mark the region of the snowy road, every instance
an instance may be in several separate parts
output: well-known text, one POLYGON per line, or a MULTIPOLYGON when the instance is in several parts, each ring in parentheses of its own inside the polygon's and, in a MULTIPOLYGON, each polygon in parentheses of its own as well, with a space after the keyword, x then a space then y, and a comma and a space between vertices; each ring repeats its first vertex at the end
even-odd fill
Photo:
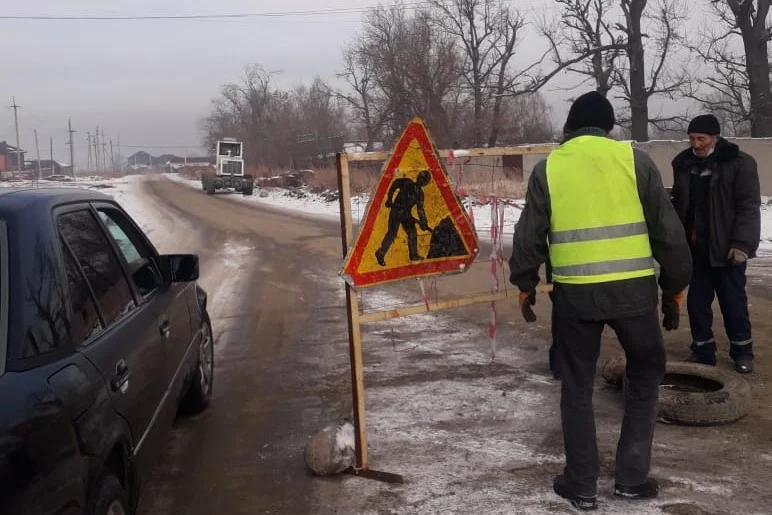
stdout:
MULTIPOLYGON (((207 197, 196 190, 163 180, 145 185, 135 218, 166 216, 152 237, 162 250, 169 240, 195 245, 202 256, 203 283, 210 291, 218 336, 215 399, 211 409, 196 420, 180 420, 142 503, 140 515, 235 513, 395 514, 458 513, 512 514, 573 513, 550 491, 551 477, 562 468, 562 442, 558 414, 559 385, 550 379, 546 368, 550 304, 542 297, 536 305, 539 322, 525 326, 510 305, 499 304, 498 347, 494 363, 487 334, 489 307, 485 306, 364 326, 370 467, 403 474, 408 483, 396 487, 349 476, 324 481, 306 476, 301 452, 309 435, 350 412, 347 337, 341 283, 336 274, 341 261, 338 226, 334 219, 309 220, 228 196, 207 197)), ((770 340, 769 299, 762 295, 751 298, 759 350, 759 373, 753 376, 754 409, 750 417, 729 427, 701 429, 659 425, 655 442, 654 471, 664 486, 659 501, 631 505, 608 498, 614 450, 622 409, 621 394, 598 383, 595 399, 603 470, 600 514, 762 514, 771 501, 769 434, 772 418, 768 385, 772 366, 766 343, 770 340)), ((418 284, 411 282, 361 293, 366 309, 420 301, 418 284)), ((486 265, 478 264, 466 274, 439 280, 439 296, 485 291, 491 285, 486 265)), ((682 330, 667 335, 671 357, 683 358, 688 335, 684 322, 682 330)), ((603 356, 618 353, 618 347, 609 334, 604 343, 603 356)))

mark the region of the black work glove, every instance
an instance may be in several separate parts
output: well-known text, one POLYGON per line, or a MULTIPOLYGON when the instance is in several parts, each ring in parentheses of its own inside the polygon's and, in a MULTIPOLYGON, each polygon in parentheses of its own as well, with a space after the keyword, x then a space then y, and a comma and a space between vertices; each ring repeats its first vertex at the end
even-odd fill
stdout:
POLYGON ((535 290, 529 290, 527 291, 520 291, 518 299, 522 315, 525 321, 529 323, 535 322, 537 318, 532 308, 535 304, 536 300, 536 294, 535 290))
POLYGON ((678 329, 680 320, 680 309, 683 302, 684 292, 682 291, 676 294, 662 293, 662 312, 664 316, 662 324, 667 331, 678 329))

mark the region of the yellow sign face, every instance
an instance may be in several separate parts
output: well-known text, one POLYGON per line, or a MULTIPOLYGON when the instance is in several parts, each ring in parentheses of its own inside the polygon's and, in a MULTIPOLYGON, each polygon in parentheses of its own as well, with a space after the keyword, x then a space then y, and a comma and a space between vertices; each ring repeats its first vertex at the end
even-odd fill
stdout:
POLYGON ((366 210, 361 229, 352 248, 347 255, 341 275, 354 287, 370 286, 407 278, 466 271, 479 251, 479 244, 472 224, 449 183, 447 175, 425 128, 420 119, 414 118, 403 133, 386 165, 366 210))

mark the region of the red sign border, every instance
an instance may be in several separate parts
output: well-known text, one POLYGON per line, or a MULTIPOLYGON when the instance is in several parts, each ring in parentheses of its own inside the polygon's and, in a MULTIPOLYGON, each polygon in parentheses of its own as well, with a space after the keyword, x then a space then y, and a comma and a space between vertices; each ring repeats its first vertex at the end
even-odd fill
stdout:
POLYGON ((396 145, 366 210, 364 222, 348 255, 341 273, 345 280, 353 287, 365 287, 415 277, 465 271, 480 251, 476 232, 454 193, 426 128, 420 119, 414 118, 406 127, 396 145), (371 234, 373 226, 392 181, 396 170, 410 144, 415 138, 418 142, 433 180, 438 187, 458 231, 470 253, 465 256, 453 257, 440 261, 422 262, 363 273, 358 272, 369 239, 363 239, 363 235, 371 234))

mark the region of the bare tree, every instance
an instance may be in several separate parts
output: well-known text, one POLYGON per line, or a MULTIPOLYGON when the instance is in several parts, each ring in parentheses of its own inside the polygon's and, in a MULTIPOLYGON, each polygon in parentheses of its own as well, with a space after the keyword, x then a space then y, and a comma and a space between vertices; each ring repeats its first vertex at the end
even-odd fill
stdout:
POLYGON ((372 51, 365 46, 366 42, 359 40, 345 48, 343 54, 343 71, 337 76, 346 79, 350 92, 337 92, 338 96, 344 100, 353 112, 353 121, 363 128, 366 138, 366 151, 372 151, 376 139, 382 136, 384 126, 392 113, 390 107, 377 87, 374 64, 368 57, 372 51))
POLYGON ((686 85, 684 93, 687 97, 693 99, 702 107, 710 111, 722 120, 726 124, 739 127, 749 123, 751 119, 750 92, 749 79, 744 57, 731 50, 726 34, 719 35, 712 31, 704 33, 697 44, 693 45, 693 50, 704 62, 708 67, 710 71, 699 79, 699 83, 693 82, 686 85))
POLYGON ((278 90, 272 86, 273 73, 267 72, 258 66, 250 66, 239 83, 222 86, 221 95, 213 100, 210 113, 201 123, 207 145, 211 147, 216 140, 225 137, 235 137, 245 142, 245 156, 247 164, 271 167, 293 165, 300 146, 306 154, 304 158, 315 159, 318 153, 327 153, 332 144, 325 144, 333 139, 339 150, 342 145, 341 139, 346 131, 345 112, 336 95, 326 83, 318 78, 309 86, 299 86, 289 91, 278 90))
POLYGON ((480 146, 483 142, 483 123, 487 109, 493 109, 492 116, 488 116, 490 123, 487 138, 489 146, 495 146, 498 135, 502 103, 501 96, 509 82, 511 73, 509 67, 515 52, 525 20, 508 6, 494 0, 453 0, 449 2, 437 0, 432 0, 432 5, 439 14, 436 18, 436 22, 445 32, 455 37, 464 54, 462 73, 465 88, 470 92, 473 108, 473 145, 480 146))
POLYGON ((561 10, 558 19, 549 25, 543 23, 539 31, 548 39, 553 55, 553 61, 558 65, 562 63, 564 54, 587 57, 575 65, 566 67, 568 71, 584 77, 582 82, 593 81, 597 91, 606 96, 618 83, 618 68, 619 60, 626 48, 626 40, 624 34, 617 29, 613 22, 613 0, 553 0, 561 10))
POLYGON ((532 93, 503 99, 502 109, 504 121, 501 128, 501 143, 505 145, 513 145, 529 143, 541 143, 554 141, 555 131, 551 121, 550 107, 539 93, 532 93))
POLYGON ((451 122, 451 114, 457 108, 449 102, 459 98, 455 93, 458 88, 461 74, 461 57, 456 49, 453 37, 440 29, 432 19, 432 13, 427 9, 412 10, 401 4, 394 4, 388 7, 377 7, 366 16, 364 33, 359 36, 363 48, 367 50, 366 57, 373 65, 373 80, 388 106, 389 115, 384 127, 390 137, 395 137, 413 115, 420 115, 427 121, 438 144, 447 146, 454 138, 455 128, 451 122))
POLYGON ((622 97, 629 106, 629 120, 621 119, 621 123, 629 123, 632 138, 637 141, 648 141, 649 124, 663 129, 669 123, 680 121, 683 115, 650 117, 649 102, 654 96, 663 96, 672 100, 679 95, 683 87, 690 79, 684 61, 678 62, 677 52, 685 46, 686 41, 681 32, 681 26, 686 17, 680 0, 659 0, 652 9, 647 10, 649 0, 621 0, 620 4, 624 15, 624 22, 618 25, 625 35, 627 44, 626 50, 627 64, 616 71, 618 81, 622 87, 622 97), (651 41, 648 48, 654 52, 651 67, 646 67, 646 37, 651 41), (643 24, 647 20, 652 35, 643 32, 643 24))
POLYGON ((681 120, 681 116, 651 116, 648 102, 655 97, 675 98, 689 78, 683 63, 678 63, 678 54, 685 42, 681 29, 685 18, 682 0, 625 0, 553 0, 562 9, 559 18, 551 24, 543 24, 541 31, 549 42, 552 59, 558 69, 566 69, 594 82, 596 90, 605 95, 617 90, 616 97, 625 101, 627 114, 619 117, 619 122, 628 128, 633 139, 646 142, 650 125, 664 130, 668 125, 681 120), (647 66, 647 55, 652 63, 647 66))
POLYGON ((701 85, 713 94, 707 94, 700 88, 690 88, 687 94, 699 101, 701 105, 712 111, 739 132, 744 132, 746 124, 750 124, 750 134, 755 137, 772 137, 772 98, 770 91, 769 43, 772 38, 772 29, 768 23, 771 0, 709 0, 716 23, 702 34, 699 44, 694 45, 694 50, 710 67, 712 72, 702 78, 701 85))

